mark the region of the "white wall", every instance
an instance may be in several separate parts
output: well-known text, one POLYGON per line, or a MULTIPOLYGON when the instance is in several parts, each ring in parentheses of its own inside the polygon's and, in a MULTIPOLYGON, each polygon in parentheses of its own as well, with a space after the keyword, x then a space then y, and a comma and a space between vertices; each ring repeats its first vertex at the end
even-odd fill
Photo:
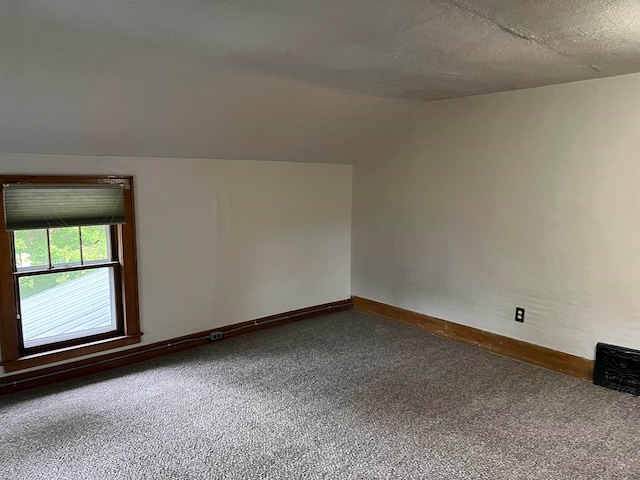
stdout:
POLYGON ((592 359, 598 340, 640 349, 640 74, 614 78, 426 104, 413 119, 405 135, 376 162, 357 164, 354 171, 353 294, 592 359), (515 306, 527 308, 525 324, 513 321, 515 306))
POLYGON ((37 155, 0 154, 0 171, 5 174, 119 174, 134 175, 137 229, 141 327, 144 333, 143 344, 150 343, 269 315, 348 298, 350 288, 351 166, 308 163, 112 157, 80 157, 37 155))

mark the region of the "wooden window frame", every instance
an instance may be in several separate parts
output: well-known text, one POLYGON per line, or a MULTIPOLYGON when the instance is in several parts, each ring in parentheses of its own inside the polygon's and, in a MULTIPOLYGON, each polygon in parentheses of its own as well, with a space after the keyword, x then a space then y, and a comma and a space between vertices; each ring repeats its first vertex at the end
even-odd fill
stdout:
POLYGON ((33 354, 26 354, 20 350, 21 341, 17 313, 17 298, 13 276, 13 252, 11 234, 4 229, 4 208, 2 196, 0 196, 0 338, 1 364, 7 373, 48 364, 139 343, 142 335, 139 318, 134 200, 133 195, 133 176, 26 176, 10 175, 0 177, 1 184, 14 183, 73 184, 120 184, 124 186, 124 198, 126 223, 111 229, 117 234, 118 253, 116 273, 120 291, 121 304, 116 306, 122 317, 117 320, 121 328, 119 333, 108 338, 95 338, 89 337, 81 344, 61 347, 33 354))

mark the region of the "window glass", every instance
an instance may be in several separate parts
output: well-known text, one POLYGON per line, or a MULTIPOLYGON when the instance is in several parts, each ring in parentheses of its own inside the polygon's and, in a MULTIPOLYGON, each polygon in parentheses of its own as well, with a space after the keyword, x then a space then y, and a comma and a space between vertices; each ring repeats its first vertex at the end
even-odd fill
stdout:
POLYGON ((80 237, 78 227, 67 227, 63 228, 53 228, 49 229, 50 239, 50 248, 52 265, 66 265, 80 263, 81 259, 80 248, 80 237))
POLYGON ((48 247, 47 242, 46 229, 39 229, 35 230, 22 230, 14 232, 14 244, 16 265, 18 269, 23 268, 42 266, 48 266, 48 247))
POLYGON ((109 242, 109 227, 106 225, 99 225, 97 226, 87 226, 81 227, 83 261, 86 262, 110 260, 109 250, 108 246, 109 242))
POLYGON ((32 275, 19 278, 20 298, 24 299, 51 289, 66 282, 77 278, 86 273, 86 270, 76 271, 62 272, 54 274, 44 274, 32 275))
POLYGON ((33 275, 19 278, 20 315, 22 326, 23 339, 25 348, 108 332, 116 329, 116 318, 114 304, 114 289, 112 268, 105 267, 78 271, 33 275))

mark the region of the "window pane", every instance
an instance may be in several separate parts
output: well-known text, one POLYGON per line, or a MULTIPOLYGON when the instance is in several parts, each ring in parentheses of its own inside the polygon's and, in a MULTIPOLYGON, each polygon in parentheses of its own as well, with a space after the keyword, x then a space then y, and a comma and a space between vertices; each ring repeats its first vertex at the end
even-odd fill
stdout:
POLYGON ((113 274, 113 269, 108 267, 71 272, 64 272, 23 277, 19 278, 19 292, 22 327, 24 344, 26 348, 108 332, 116 329, 113 274))
POLYGON ((50 234, 50 240, 51 260, 53 265, 65 265, 79 263, 81 258, 80 254, 79 231, 78 227, 67 227, 65 228, 53 228, 49 230, 50 234))
POLYGON ((46 234, 46 229, 39 229, 35 230, 23 230, 14 232, 14 241, 16 261, 16 267, 21 268, 40 266, 48 266, 48 250, 46 234))
POLYGON ((108 250, 108 231, 109 227, 106 225, 99 225, 97 226, 89 226, 81 227, 83 255, 84 262, 103 260, 109 260, 108 250))

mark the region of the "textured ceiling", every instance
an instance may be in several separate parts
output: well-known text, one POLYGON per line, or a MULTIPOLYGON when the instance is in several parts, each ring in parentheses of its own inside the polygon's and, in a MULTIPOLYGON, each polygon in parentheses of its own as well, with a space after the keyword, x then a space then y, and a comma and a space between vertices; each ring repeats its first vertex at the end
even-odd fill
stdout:
POLYGON ((221 0, 55 0, 4 1, 2 23, 47 24, 76 34, 81 42, 125 41, 131 44, 142 44, 161 50, 167 48, 225 67, 238 68, 312 84, 371 94, 426 100, 455 97, 615 75, 640 71, 640 2, 636 0, 221 0))
POLYGON ((0 152, 250 159, 350 163, 377 154, 405 127, 407 119, 427 101, 610 76, 640 71, 640 0, 143 0, 0 0, 0 152))

